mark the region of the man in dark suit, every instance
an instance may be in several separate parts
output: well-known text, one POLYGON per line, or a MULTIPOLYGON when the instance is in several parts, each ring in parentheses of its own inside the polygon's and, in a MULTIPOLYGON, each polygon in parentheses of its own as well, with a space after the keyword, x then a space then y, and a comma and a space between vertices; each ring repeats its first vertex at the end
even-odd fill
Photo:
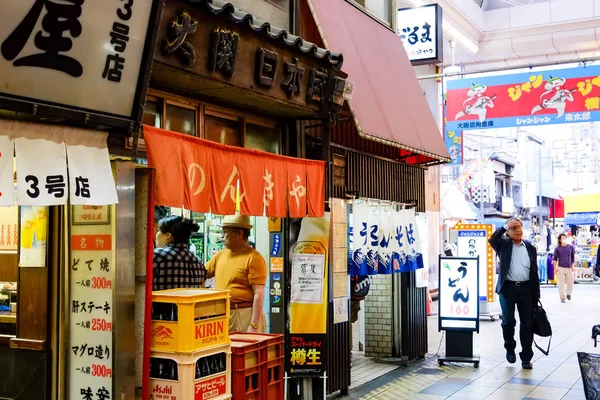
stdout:
POLYGON ((502 325, 506 357, 509 363, 516 363, 516 357, 515 351, 516 343, 514 336, 516 323, 515 314, 515 306, 518 310, 520 319, 520 339, 522 350, 520 356, 523 369, 533 369, 531 361, 533 354, 532 346, 533 342, 533 326, 534 308, 540 296, 539 276, 537 262, 537 252, 534 246, 523 240, 523 229, 522 222, 518 219, 511 219, 505 226, 500 228, 491 236, 489 243, 500 259, 500 271, 496 291, 499 295, 502 312, 502 325), (508 239, 502 236, 508 232, 508 239))

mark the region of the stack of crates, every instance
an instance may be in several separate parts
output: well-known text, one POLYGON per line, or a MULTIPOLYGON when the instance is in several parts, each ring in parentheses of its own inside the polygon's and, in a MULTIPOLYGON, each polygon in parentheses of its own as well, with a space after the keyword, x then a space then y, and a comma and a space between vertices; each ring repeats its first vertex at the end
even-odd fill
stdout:
POLYGON ((284 342, 283 335, 240 332, 235 332, 230 334, 232 348, 234 385, 233 390, 233 400, 284 400, 284 385, 283 381, 284 367, 284 342))
POLYGON ((231 398, 231 346, 229 336, 229 326, 230 308, 228 291, 207 289, 176 289, 153 292, 151 326, 151 342, 149 395, 155 400, 222 400, 231 398))

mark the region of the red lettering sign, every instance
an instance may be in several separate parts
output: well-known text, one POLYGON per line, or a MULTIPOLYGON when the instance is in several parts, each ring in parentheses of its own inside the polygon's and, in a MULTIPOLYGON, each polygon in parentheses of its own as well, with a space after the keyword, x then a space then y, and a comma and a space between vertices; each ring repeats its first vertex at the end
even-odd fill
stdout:
POLYGON ((215 322, 211 322, 199 325, 196 326, 195 331, 195 338, 198 339, 204 338, 208 336, 213 336, 218 335, 224 333, 224 321, 217 321, 215 322))
POLYGON ((104 250, 112 250, 112 235, 72 235, 72 250, 87 250, 91 251, 104 250))
POLYGON ((195 385, 195 393, 194 400, 205 400, 210 399, 221 396, 225 394, 227 390, 227 377, 223 375, 204 381, 198 382, 195 385))

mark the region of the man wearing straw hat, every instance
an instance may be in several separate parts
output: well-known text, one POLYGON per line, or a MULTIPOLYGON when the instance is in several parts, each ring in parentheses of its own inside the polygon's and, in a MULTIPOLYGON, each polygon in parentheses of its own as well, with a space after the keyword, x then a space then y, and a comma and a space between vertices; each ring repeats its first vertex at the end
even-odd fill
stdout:
POLYGON ((264 333, 266 329, 266 318, 264 310, 264 301, 267 270, 265 261, 261 254, 249 245, 248 239, 252 228, 249 217, 237 214, 225 217, 222 226, 223 243, 225 248, 216 254, 206 265, 209 278, 215 277, 215 289, 230 290, 231 312, 229 326, 230 332, 239 331, 257 332, 264 333))

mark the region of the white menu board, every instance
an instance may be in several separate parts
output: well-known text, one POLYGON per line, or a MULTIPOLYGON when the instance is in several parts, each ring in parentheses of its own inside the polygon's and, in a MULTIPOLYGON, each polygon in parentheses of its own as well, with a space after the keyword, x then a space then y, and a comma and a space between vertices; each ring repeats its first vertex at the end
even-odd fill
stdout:
POLYGON ((441 257, 439 271, 440 275, 439 296, 439 317, 442 322, 442 328, 446 327, 461 328, 477 327, 476 323, 472 324, 461 324, 462 321, 478 321, 478 260, 471 258, 451 258, 441 257), (445 320, 458 322, 450 324, 444 322, 445 320))
MULTIPOLYGON (((100 218, 98 223, 94 224, 74 222, 71 226, 71 251, 69 263, 70 273, 70 288, 69 385, 69 399, 113 400, 112 390, 113 386, 113 299, 115 263, 113 233, 110 218, 100 218)), ((88 212, 81 206, 73 206, 72 221, 82 221, 81 214, 88 212)))

